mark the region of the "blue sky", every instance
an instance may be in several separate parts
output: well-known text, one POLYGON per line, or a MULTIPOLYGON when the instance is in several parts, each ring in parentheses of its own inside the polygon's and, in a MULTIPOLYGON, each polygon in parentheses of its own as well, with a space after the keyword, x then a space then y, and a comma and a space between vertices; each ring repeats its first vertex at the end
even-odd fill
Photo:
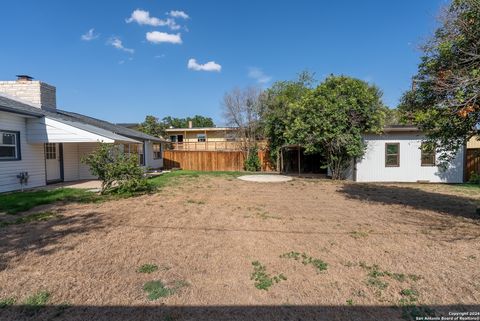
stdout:
POLYGON ((183 117, 198 114, 213 117, 218 124, 222 123, 220 102, 225 92, 237 86, 259 85, 265 87, 278 80, 294 79, 298 72, 306 69, 316 73, 316 78, 320 80, 330 73, 350 75, 376 84, 384 93, 384 102, 391 107, 395 107, 400 96, 410 85, 411 76, 415 73, 420 54, 418 47, 433 31, 436 25, 435 18, 446 0, 412 0, 394 1, 374 0, 356 1, 352 0, 326 1, 303 0, 289 1, 267 0, 261 1, 179 0, 105 1, 24 0, 2 2, 0 62, 0 80, 13 80, 16 74, 27 74, 57 87, 57 101, 60 108, 82 113, 114 122, 141 122, 146 115, 183 117))

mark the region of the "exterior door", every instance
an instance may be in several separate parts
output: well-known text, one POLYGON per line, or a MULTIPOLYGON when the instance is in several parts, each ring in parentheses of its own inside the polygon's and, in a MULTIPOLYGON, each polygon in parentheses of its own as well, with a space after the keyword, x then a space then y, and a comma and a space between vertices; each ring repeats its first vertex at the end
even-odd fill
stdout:
POLYGON ((55 143, 45 143, 45 151, 46 173, 46 181, 49 182, 62 181, 61 164, 62 160, 61 153, 61 149, 59 144, 55 143))

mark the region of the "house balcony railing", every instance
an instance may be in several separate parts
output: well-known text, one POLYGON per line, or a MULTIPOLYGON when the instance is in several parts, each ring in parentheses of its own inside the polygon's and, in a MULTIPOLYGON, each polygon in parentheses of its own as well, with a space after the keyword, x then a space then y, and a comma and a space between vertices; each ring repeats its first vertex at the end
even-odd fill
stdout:
MULTIPOLYGON (((237 151, 242 150, 242 143, 239 141, 209 141, 205 142, 173 142, 169 144, 171 149, 176 150, 199 151, 237 151)), ((264 148, 266 145, 266 141, 257 141, 259 148, 264 148)))
POLYGON ((170 143, 170 148, 174 150, 184 150, 199 151, 203 150, 210 151, 234 151, 241 150, 241 146, 240 142, 234 141, 235 142, 223 141, 214 141, 208 142, 178 142, 170 143))

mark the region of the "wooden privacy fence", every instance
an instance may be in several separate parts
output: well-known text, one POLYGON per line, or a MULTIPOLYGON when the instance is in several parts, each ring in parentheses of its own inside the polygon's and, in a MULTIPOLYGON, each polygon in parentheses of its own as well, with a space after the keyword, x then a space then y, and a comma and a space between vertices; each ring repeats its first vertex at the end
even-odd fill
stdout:
MULTIPOLYGON (((180 168, 186 170, 209 171, 244 171, 244 157, 242 151, 193 151, 171 150, 164 150, 164 169, 180 168)), ((260 150, 259 152, 259 156, 262 167, 262 171, 271 171, 271 165, 268 163, 266 151, 260 150)))
POLYGON ((479 174, 480 174, 480 148, 477 148, 473 149, 467 149, 466 157, 465 176, 467 182, 469 181, 472 172, 479 174))

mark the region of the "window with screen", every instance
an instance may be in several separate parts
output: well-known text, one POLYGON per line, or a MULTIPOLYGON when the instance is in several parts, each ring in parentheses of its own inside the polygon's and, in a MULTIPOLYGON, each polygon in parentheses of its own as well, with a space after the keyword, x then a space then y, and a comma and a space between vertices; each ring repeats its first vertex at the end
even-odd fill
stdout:
POLYGON ((129 154, 133 154, 138 155, 140 165, 145 165, 144 155, 144 151, 143 144, 125 144, 124 147, 124 153, 129 154))
POLYGON ((399 143, 386 143, 385 148, 385 166, 388 167, 399 167, 400 155, 400 147, 399 143))
POLYGON ((200 142, 205 142, 206 140, 206 136, 207 138, 206 134, 197 134, 197 141, 200 142))
POLYGON ((0 160, 20 160, 19 136, 19 132, 1 131, 0 129, 0 160))
POLYGON ((436 160, 435 149, 432 145, 424 143, 422 143, 421 146, 421 166, 435 166, 436 164, 436 160))
POLYGON ((161 144, 153 144, 153 158, 156 159, 161 159, 162 157, 162 155, 161 144))

